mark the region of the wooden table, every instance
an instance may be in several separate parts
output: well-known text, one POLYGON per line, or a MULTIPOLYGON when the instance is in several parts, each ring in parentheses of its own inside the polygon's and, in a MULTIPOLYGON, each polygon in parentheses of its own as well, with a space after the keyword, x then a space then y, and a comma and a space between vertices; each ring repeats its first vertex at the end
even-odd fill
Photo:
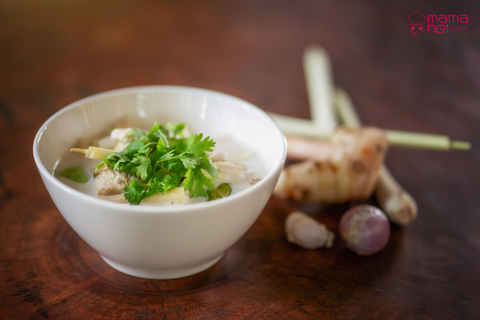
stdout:
POLYGON ((321 318, 426 319, 474 319, 480 312, 480 217, 479 206, 480 148, 480 54, 478 22, 479 3, 446 1, 319 1, 137 1, 132 0, 82 1, 27 1, 3 0, 0 7, 0 319, 115 319, 180 318, 317 319, 321 318), (337 223, 349 205, 298 204, 272 198, 256 223, 226 254, 222 260, 208 271, 182 279, 162 281, 139 279, 119 273, 106 265, 95 251, 80 239, 64 220, 47 194, 33 161, 32 146, 35 133, 48 117, 69 103, 92 94, 121 87, 155 84, 170 84, 200 87, 226 92, 252 102, 267 111, 305 118, 310 118, 302 66, 303 49, 312 42, 324 46, 331 55, 336 84, 349 91, 365 123, 388 128, 446 134, 456 139, 472 141, 473 151, 443 153, 392 148, 386 162, 401 184, 416 198, 419 206, 419 219, 405 227, 393 226, 391 240, 383 251, 371 257, 359 257, 349 251, 339 237, 337 223), (297 208, 326 224, 338 236, 331 249, 305 250, 287 242, 282 228, 287 214, 297 208), (470 19, 467 29, 441 34, 425 31, 412 38, 408 16, 416 10, 426 14, 467 14, 470 19))

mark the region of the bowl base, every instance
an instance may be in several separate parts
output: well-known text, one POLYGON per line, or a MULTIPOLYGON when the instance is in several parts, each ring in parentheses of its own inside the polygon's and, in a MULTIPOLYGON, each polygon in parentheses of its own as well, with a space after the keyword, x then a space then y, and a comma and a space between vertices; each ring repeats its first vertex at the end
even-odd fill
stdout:
POLYGON ((186 267, 181 268, 163 269, 157 269, 141 268, 127 265, 116 262, 109 259, 101 255, 100 255, 105 262, 113 268, 123 273, 133 276, 141 278, 152 279, 173 279, 180 278, 192 275, 203 271, 214 265, 216 263, 223 257, 223 252, 221 254, 207 261, 194 265, 186 267))

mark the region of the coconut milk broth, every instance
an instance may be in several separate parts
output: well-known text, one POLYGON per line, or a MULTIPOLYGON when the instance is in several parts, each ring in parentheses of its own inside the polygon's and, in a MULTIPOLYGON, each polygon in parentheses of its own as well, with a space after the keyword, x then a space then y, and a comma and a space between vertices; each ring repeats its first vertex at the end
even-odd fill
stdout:
MULTIPOLYGON (((256 183, 260 179, 264 178, 266 173, 265 167, 260 157, 252 152, 241 142, 235 139, 231 136, 223 135, 213 139, 216 143, 214 151, 221 151, 225 152, 225 161, 231 162, 245 166, 246 170, 242 172, 244 176, 232 175, 228 175, 228 179, 224 181, 215 181, 215 185, 225 182, 229 183, 232 190, 232 195, 241 191, 256 183)), ((56 178, 66 185, 83 193, 108 200, 128 203, 122 197, 116 196, 98 196, 95 189, 94 179, 93 174, 95 167, 100 161, 86 158, 80 153, 66 152, 57 162, 53 171, 56 178), (88 179, 87 183, 79 183, 57 174, 66 168, 82 167, 88 179)), ((204 202, 208 200, 202 196, 182 202, 174 202, 142 203, 139 205, 171 205, 204 202)))

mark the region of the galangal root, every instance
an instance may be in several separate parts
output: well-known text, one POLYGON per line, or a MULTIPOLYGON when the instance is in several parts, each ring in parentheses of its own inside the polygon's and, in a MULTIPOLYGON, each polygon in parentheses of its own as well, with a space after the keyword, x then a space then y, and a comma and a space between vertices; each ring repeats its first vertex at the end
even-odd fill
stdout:
POLYGON ((371 196, 376 186, 379 172, 388 148, 388 142, 384 131, 373 127, 353 128, 340 127, 335 131, 329 142, 323 142, 301 138, 287 137, 287 154, 289 158, 304 161, 287 166, 282 172, 273 194, 280 198, 286 198, 298 201, 317 201, 327 203, 339 203, 354 200, 364 200, 371 196))
MULTIPOLYGON (((388 217, 391 222, 401 225, 406 225, 412 222, 416 218, 418 211, 416 202, 412 196, 406 191, 402 187, 390 172, 385 164, 382 164, 379 173, 375 194, 377 200, 380 206, 388 217)), ((341 89, 337 89, 335 93, 336 109, 340 118, 345 125, 351 127, 361 127, 361 120, 351 100, 346 92, 341 89)))
POLYGON ((376 198, 380 206, 388 217, 390 221, 399 225, 406 225, 412 222, 416 218, 418 210, 416 202, 410 194, 404 190, 391 174, 386 166, 382 165, 380 169, 377 185, 375 192, 376 198))

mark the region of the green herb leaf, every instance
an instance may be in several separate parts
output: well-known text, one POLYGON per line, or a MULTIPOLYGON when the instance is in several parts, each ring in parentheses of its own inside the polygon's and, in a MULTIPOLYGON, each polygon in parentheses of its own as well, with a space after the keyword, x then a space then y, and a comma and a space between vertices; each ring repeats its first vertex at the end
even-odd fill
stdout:
POLYGON ((62 171, 58 173, 58 174, 67 178, 73 181, 81 183, 85 183, 89 180, 88 179, 83 170, 81 167, 77 167, 73 168, 69 168, 62 171))
POLYGON ((139 183, 137 179, 135 179, 127 186, 125 186, 124 191, 124 196, 127 201, 129 201, 129 203, 138 205, 145 197, 145 189, 148 187, 144 185, 140 183, 139 183))
POLYGON ((209 136, 204 139, 203 138, 203 134, 191 134, 186 141, 186 152, 191 153, 196 156, 198 157, 202 157, 207 156, 206 152, 214 150, 212 149, 215 145, 215 143, 209 136))
POLYGON ((135 158, 130 162, 133 167, 132 171, 134 172, 134 175, 145 181, 149 178, 152 169, 149 157, 141 156, 135 158))
POLYGON ((190 196, 193 197, 203 196, 206 197, 208 191, 213 189, 214 187, 213 181, 218 177, 218 170, 209 160, 205 161, 193 168, 189 168, 185 175, 186 179, 185 179, 183 184, 186 189, 190 191, 190 196), (204 171, 208 173, 210 177, 204 174, 204 171))
POLYGON ((188 155, 183 155, 178 157, 178 158, 181 162, 185 168, 192 168, 196 167, 200 160, 199 158, 192 155, 190 155, 186 154, 188 155))
POLYGON ((174 123, 169 122, 166 124, 167 130, 173 132, 173 136, 177 136, 178 135, 182 136, 183 135, 183 131, 186 125, 186 123, 184 122, 176 124, 174 123))
POLYGON ((133 137, 134 139, 138 139, 142 138, 146 136, 145 132, 143 130, 136 128, 134 128, 127 132, 127 137, 133 137))
POLYGON ((203 134, 192 134, 188 138, 183 137, 184 123, 167 123, 166 128, 156 122, 147 134, 140 130, 133 129, 131 134, 138 138, 130 143, 123 151, 109 154, 101 163, 100 167, 106 164, 108 168, 133 175, 138 178, 125 187, 125 198, 132 204, 138 204, 144 199, 156 193, 165 192, 176 187, 182 186, 189 191, 191 197, 206 196, 208 192, 214 188, 213 182, 218 176, 218 169, 213 165, 207 152, 212 151, 216 143, 209 137, 203 138, 203 134))
POLYGON ((145 184, 139 183, 138 179, 134 179, 129 185, 124 188, 125 193, 124 195, 125 199, 129 201, 129 203, 137 205, 144 199, 152 195, 160 192, 165 193, 167 190, 164 189, 164 184, 156 179, 153 179, 149 182, 145 184))
POLYGON ((125 149, 125 150, 121 152, 124 153, 127 157, 132 158, 135 154, 136 153, 141 151, 145 146, 145 144, 139 139, 136 140, 132 141, 125 149))

